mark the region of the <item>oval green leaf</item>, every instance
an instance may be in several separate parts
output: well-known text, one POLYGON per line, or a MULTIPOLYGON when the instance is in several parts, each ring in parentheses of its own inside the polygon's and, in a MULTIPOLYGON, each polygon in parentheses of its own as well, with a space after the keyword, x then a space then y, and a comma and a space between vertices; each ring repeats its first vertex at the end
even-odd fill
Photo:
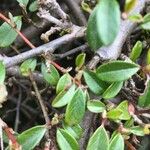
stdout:
POLYGON ((109 148, 109 138, 107 133, 104 127, 102 126, 100 126, 94 133, 90 139, 88 143, 87 150, 108 150, 109 148))
POLYGON ((109 85, 105 82, 101 80, 97 77, 96 73, 95 73, 91 71, 84 71, 83 75, 86 83, 91 91, 96 94, 99 95, 103 93, 106 89, 108 86, 109 85))
POLYGON ((109 150, 124 150, 124 140, 121 134, 119 133, 115 135, 111 141, 109 146, 109 150))
POLYGON ((52 104, 52 106, 57 108, 62 107, 69 103, 72 99, 75 93, 75 87, 77 86, 73 85, 72 85, 68 91, 63 91, 59 93, 53 101, 52 104))
POLYGON ((68 125, 72 125, 79 124, 83 117, 85 112, 85 108, 86 96, 82 90, 81 88, 78 88, 75 93, 72 99, 68 104, 66 110, 65 117, 65 121, 68 125))
POLYGON ((145 107, 150 108, 150 82, 149 80, 143 94, 139 97, 138 104, 140 107, 145 107))
POLYGON ((137 41, 133 48, 132 49, 130 56, 130 58, 134 63, 141 54, 142 50, 142 42, 141 41, 137 41))
POLYGON ((28 59, 23 62, 20 67, 20 70, 23 76, 29 76, 31 70, 33 72, 35 70, 37 62, 37 60, 33 58, 29 59, 28 59))
POLYGON ((117 34, 119 30, 120 20, 120 12, 119 5, 116 0, 101 0, 97 5, 93 11, 89 18, 87 29, 87 40, 92 49, 95 50, 99 48, 103 45, 107 45, 112 43, 116 37, 117 34))
POLYGON ((57 94, 66 89, 67 87, 71 85, 72 81, 71 80, 71 76, 67 73, 63 75, 59 80, 57 84, 56 91, 57 94))
POLYGON ((5 66, 1 60, 0 63, 0 84, 3 84, 5 79, 6 71, 5 66))
POLYGON ((118 94, 121 89, 123 85, 123 82, 115 82, 111 84, 106 90, 103 94, 102 96, 104 99, 108 99, 113 98, 118 94))
POLYGON ((87 102, 87 106, 88 110, 94 113, 98 113, 103 112, 106 108, 105 109, 105 104, 98 100, 91 100, 87 102))
MULTIPOLYGON (((11 44, 13 43, 16 38, 18 34, 10 25, 5 22, 6 23, 3 23, 0 27, 0 47, 7 47, 11 44)), ((21 28, 22 23, 21 19, 21 16, 17 16, 13 18, 14 23, 16 24, 16 27, 19 31, 21 28)))
POLYGON ((61 150, 79 150, 79 146, 75 138, 69 134, 66 130, 61 129, 57 129, 57 136, 56 134, 57 138, 56 136, 58 144, 61 150))
POLYGON ((96 72, 97 75, 101 80, 109 82, 114 82, 123 81, 128 79, 133 75, 139 70, 139 66, 133 63, 126 62, 122 61, 113 61, 106 63, 102 65, 99 67, 98 68, 96 72))
POLYGON ((63 123, 63 127, 66 131, 67 129, 67 133, 68 131, 74 138, 79 140, 81 138, 83 131, 83 130, 79 124, 73 126, 69 126, 65 123, 63 123))
POLYGON ((76 66, 79 71, 83 66, 85 62, 85 60, 86 54, 84 53, 82 53, 78 55, 75 61, 76 66))
POLYGON ((20 134, 17 138, 17 140, 22 147, 23 150, 30 150, 34 149, 35 146, 40 142, 44 135, 46 131, 47 130, 45 126, 36 126, 34 127, 29 129, 20 134))
POLYGON ((50 64, 50 71, 48 71, 48 70, 45 65, 45 64, 42 63, 41 67, 41 71, 44 78, 49 84, 54 86, 57 85, 57 84, 59 80, 60 76, 57 70, 54 66, 50 64))

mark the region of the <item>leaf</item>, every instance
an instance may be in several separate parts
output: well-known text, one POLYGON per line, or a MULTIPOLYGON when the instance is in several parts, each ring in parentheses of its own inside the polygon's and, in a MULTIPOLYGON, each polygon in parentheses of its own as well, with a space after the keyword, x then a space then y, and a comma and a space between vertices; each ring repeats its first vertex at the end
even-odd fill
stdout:
POLYGON ((5 66, 1 60, 0 62, 0 84, 3 84, 5 79, 6 73, 6 71, 5 66))
POLYGON ((142 29, 146 30, 150 30, 150 21, 142 24, 141 25, 142 29))
POLYGON ((67 73, 63 75, 59 80, 57 84, 56 91, 57 94, 66 89, 67 87, 71 85, 72 81, 71 80, 71 76, 67 73))
POLYGON ((66 130, 61 129, 57 129, 57 141, 59 146, 61 150, 67 150, 65 149, 70 150, 79 150, 79 146, 77 142, 74 137, 69 134, 66 130))
POLYGON ((30 0, 17 0, 19 4, 25 6, 26 7, 29 1, 30 0))
POLYGON ((91 100, 87 102, 87 106, 88 110, 94 113, 98 113, 102 112, 106 109, 105 104, 98 100, 91 100))
POLYGON ((36 0, 32 2, 29 7, 30 12, 34 12, 38 10, 38 4, 37 0, 36 0))
POLYGON ((109 82, 114 82, 123 81, 128 79, 133 75, 139 70, 139 66, 137 64, 121 61, 113 61, 106 63, 98 67, 97 71, 96 72, 97 75, 101 80, 109 82))
POLYGON ((138 104, 140 107, 146 107, 150 108, 150 98, 149 100, 150 96, 150 82, 149 80, 143 94, 139 97, 138 104))
POLYGON ((35 146, 40 142, 44 135, 46 131, 47 130, 45 126, 36 126, 34 127, 29 129, 20 134, 17 138, 17 140, 22 147, 23 150, 30 150, 34 149, 35 146))
POLYGON ((75 93, 75 87, 77 86, 73 85, 72 85, 68 91, 63 91, 59 93, 53 101, 52 104, 52 106, 57 108, 62 107, 69 103, 72 99, 75 93))
POLYGON ((130 58, 134 63, 141 54, 142 50, 142 42, 141 41, 137 41, 135 45, 134 46, 131 51, 130 58))
POLYGON ((144 136, 145 135, 144 130, 142 127, 138 126, 132 126, 134 127, 130 127, 129 130, 129 131, 135 135, 140 136, 144 136))
POLYGON ((150 49, 148 49, 146 62, 148 66, 150 63, 150 49))
MULTIPOLYGON (((0 27, 0 47, 7 47, 11 44, 13 43, 16 38, 18 34, 10 25, 5 22, 6 23, 3 23, 0 27)), ((21 29, 22 23, 21 18, 22 18, 21 16, 17 16, 13 18, 13 22, 16 24, 16 28, 19 30, 21 29)))
POLYGON ((85 62, 85 60, 86 54, 84 53, 82 53, 78 55, 75 61, 76 66, 79 71, 83 66, 85 62))
POLYGON ((110 119, 115 120, 119 120, 122 113, 123 112, 119 109, 114 109, 110 110, 107 114, 107 117, 110 119))
POLYGON ((149 13, 145 15, 143 19, 144 24, 145 23, 150 22, 150 13, 149 13))
POLYGON ((119 118, 121 120, 129 120, 131 117, 128 110, 128 101, 124 101, 122 102, 118 105, 116 109, 120 109, 122 112, 122 113, 119 118))
POLYGON ((83 117, 85 112, 85 108, 86 96, 83 92, 81 88, 78 88, 75 93, 72 99, 68 104, 66 109, 65 118, 65 122, 69 125, 74 125, 80 123, 80 121, 81 121, 83 117))
POLYGON ((1 83, 0 86, 0 109, 2 106, 2 102, 3 104, 6 100, 7 101, 8 92, 7 91, 6 85, 3 83, 1 83))
POLYGON ((108 150, 109 148, 109 138, 107 133, 104 127, 102 126, 100 126, 94 133, 90 139, 88 143, 87 150, 108 150))
POLYGON ((125 8, 125 12, 128 13, 136 6, 137 2, 137 0, 126 0, 125 8))
POLYGON ((109 150, 124 150, 124 140, 121 134, 119 133, 115 135, 111 141, 109 146, 109 150))
POLYGON ((102 46, 105 45, 111 44, 114 40, 119 30, 120 20, 120 11, 119 6, 116 0, 101 0, 94 9, 92 13, 89 18, 88 22, 87 31, 87 40, 89 44, 93 50, 96 50, 102 46))
POLYGON ((91 91, 96 94, 99 95, 105 91, 105 90, 108 86, 108 84, 101 80, 97 77, 96 73, 95 73, 91 71, 84 71, 84 73, 83 73, 85 81, 91 91))
POLYGON ((23 62, 20 67, 20 70, 23 76, 29 76, 30 72, 31 69, 32 73, 34 71, 36 67, 37 61, 35 58, 30 58, 32 59, 28 59, 23 62))
POLYGON ((115 82, 111 84, 106 90, 103 94, 102 96, 104 99, 108 99, 113 98, 119 93, 123 85, 123 82, 115 82))
POLYGON ((74 138, 79 140, 81 138, 83 131, 83 130, 79 124, 73 126, 69 126, 65 123, 63 123, 63 128, 74 137, 74 138))
POLYGON ((143 16, 140 14, 135 14, 130 16, 129 15, 128 19, 134 22, 135 22, 139 23, 143 21, 143 16))
POLYGON ((84 2, 84 0, 81 2, 81 6, 83 10, 89 13, 93 12, 92 11, 92 10, 88 4, 84 2))
POLYGON ((42 63, 41 68, 42 73, 44 78, 49 84, 54 86, 57 85, 57 84, 59 80, 60 76, 57 70, 54 66, 50 64, 50 68, 49 66, 50 70, 49 72, 48 70, 45 65, 45 64, 42 63))

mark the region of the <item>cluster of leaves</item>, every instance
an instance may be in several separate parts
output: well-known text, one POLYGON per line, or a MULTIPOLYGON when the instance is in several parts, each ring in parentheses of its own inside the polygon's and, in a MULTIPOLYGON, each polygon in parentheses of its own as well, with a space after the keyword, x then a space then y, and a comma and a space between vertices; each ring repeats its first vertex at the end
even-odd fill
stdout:
MULTIPOLYGON (((87 150, 100 149, 105 150, 124 149, 124 139, 128 139, 129 134, 134 134, 138 136, 143 136, 149 133, 144 127, 135 126, 132 114, 129 110, 130 105, 127 100, 123 100, 118 106, 111 106, 107 105, 107 101, 117 96, 126 81, 139 71, 143 73, 139 65, 136 64, 137 60, 140 56, 142 51, 142 44, 139 40, 133 48, 130 56, 131 62, 119 61, 112 61, 101 65, 93 71, 85 69, 85 59, 86 55, 82 53, 77 57, 75 62, 76 66, 76 74, 74 78, 67 72, 61 76, 57 69, 51 64, 40 63, 41 65, 41 72, 46 82, 50 85, 55 87, 56 91, 56 96, 52 102, 52 107, 59 109, 65 106, 66 107, 64 117, 62 121, 62 127, 57 129, 56 136, 59 147, 63 150, 69 149, 74 150, 78 150, 79 146, 78 142, 84 131, 81 127, 80 124, 84 116, 87 109, 93 113, 101 113, 102 119, 103 120, 107 119, 114 122, 119 123, 125 122, 123 125, 126 130, 125 134, 117 130, 110 136, 105 128, 105 124, 102 124, 94 133, 89 140, 87 147, 87 150), (93 99, 89 97, 91 92, 97 95, 98 99, 93 99)), ((120 10, 118 2, 115 0, 101 0, 94 9, 91 14, 88 22, 87 33, 87 39, 89 44, 93 50, 97 50, 99 47, 111 44, 114 40, 119 30, 120 20, 120 10)), ((25 150, 33 149, 40 141, 43 137, 47 129, 45 126, 37 126, 23 132, 23 133, 16 135, 19 142, 25 150)), ((0 27, 0 47, 6 47, 13 43, 17 36, 17 33, 7 23, 3 23, 0 27)), ((20 69, 22 75, 29 76, 31 72, 35 71, 37 64, 36 57, 25 61, 21 64, 20 69)), ((149 99, 150 95, 150 81, 148 81, 144 94, 139 97, 138 103, 140 107, 150 107, 150 103, 149 99)), ((130 17, 130 19, 141 23, 141 28, 149 30, 150 25, 150 15, 148 14, 143 17, 139 15, 130 17)), ((5 86, 4 81, 6 72, 4 63, 0 61, 0 85, 5 86)), ((22 22, 20 16, 13 17, 10 15, 11 22, 15 24, 16 28, 20 31, 22 22)), ((17 0, 22 8, 26 9, 29 0, 17 0)), ((147 66, 144 68, 149 72, 150 56, 150 49, 147 54, 147 66)), ((36 10, 37 3, 36 1, 29 6, 32 11, 36 10)), ((128 3, 125 10, 129 10, 133 3, 128 3)), ((6 93, 3 99, 0 96, 0 104, 6 99, 6 93)), ((5 92, 6 88, 4 88, 5 92)))

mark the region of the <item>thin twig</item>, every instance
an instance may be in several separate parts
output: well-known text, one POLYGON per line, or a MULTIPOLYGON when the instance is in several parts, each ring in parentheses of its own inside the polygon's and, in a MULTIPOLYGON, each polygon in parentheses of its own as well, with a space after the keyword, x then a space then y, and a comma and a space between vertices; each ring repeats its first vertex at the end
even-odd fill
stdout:
POLYGON ((50 119, 49 119, 45 104, 44 103, 42 98, 38 89, 38 87, 33 77, 33 75, 31 71, 30 73, 30 79, 31 81, 35 92, 38 100, 40 104, 44 117, 45 121, 47 125, 50 125, 50 119))

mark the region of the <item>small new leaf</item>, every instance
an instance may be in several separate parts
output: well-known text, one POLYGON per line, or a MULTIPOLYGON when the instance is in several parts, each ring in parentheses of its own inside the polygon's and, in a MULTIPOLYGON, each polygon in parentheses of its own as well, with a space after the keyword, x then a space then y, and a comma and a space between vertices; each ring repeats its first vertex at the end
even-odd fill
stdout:
POLYGON ((54 86, 57 85, 57 84, 59 80, 60 76, 57 70, 54 66, 50 64, 49 69, 48 71, 47 66, 46 68, 45 64, 42 63, 41 67, 41 71, 44 78, 49 84, 54 86))
POLYGON ((71 80, 71 76, 67 73, 63 75, 59 80, 57 84, 56 91, 57 94, 64 90, 71 85, 72 81, 71 80))
POLYGON ((130 56, 130 59, 134 62, 136 62, 137 58, 141 55, 142 49, 142 42, 141 41, 137 41, 133 48, 132 49, 130 56))
POLYGON ((78 55, 75 61, 75 63, 78 71, 79 70, 83 67, 83 66, 85 62, 85 60, 86 54, 84 53, 82 53, 78 55))
POLYGON ((5 66, 1 60, 0 63, 0 84, 3 84, 5 79, 6 71, 5 66))
POLYGON ((21 64, 20 69, 21 72, 23 76, 29 76, 31 70, 33 72, 35 70, 37 62, 37 60, 33 58, 26 60, 21 64))

